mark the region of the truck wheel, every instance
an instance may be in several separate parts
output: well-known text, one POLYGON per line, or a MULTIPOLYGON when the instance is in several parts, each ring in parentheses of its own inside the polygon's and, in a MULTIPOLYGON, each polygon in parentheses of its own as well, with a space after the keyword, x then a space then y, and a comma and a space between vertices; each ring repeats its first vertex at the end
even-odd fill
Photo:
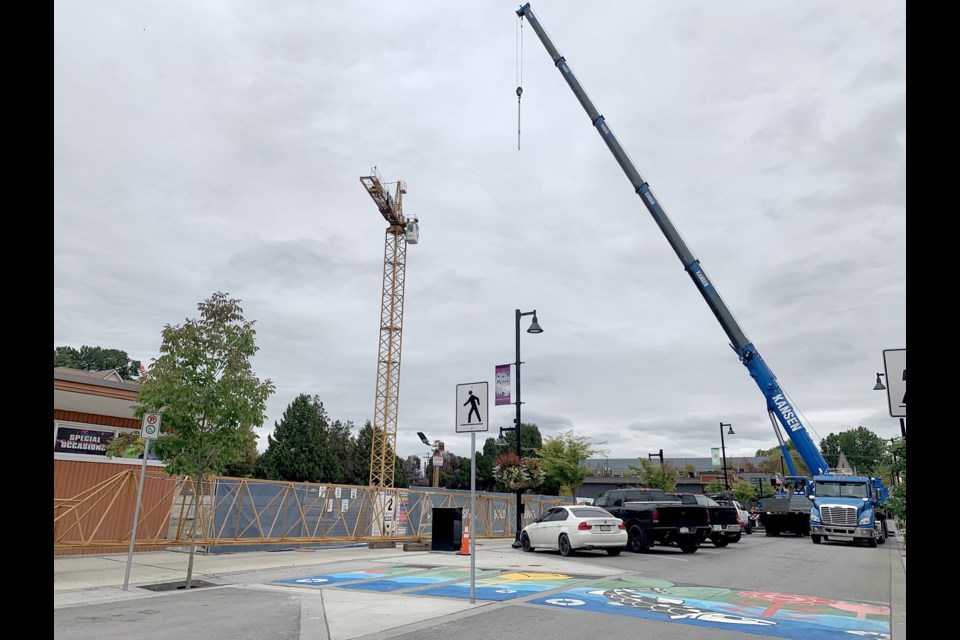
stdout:
POLYGON ((821 536, 817 534, 811 534, 811 539, 814 544, 820 544, 821 542, 821 536))
POLYGON ((632 526, 628 533, 628 549, 632 552, 637 553, 649 551, 650 546, 642 529, 638 526, 632 526))
POLYGON ((881 544, 885 544, 886 540, 888 536, 888 530, 885 519, 879 520, 881 527, 881 533, 880 537, 878 541, 881 544))
POLYGON ((742 536, 740 532, 737 533, 733 535, 734 536, 729 537, 729 541, 733 543, 736 543, 740 541, 742 536))
POLYGON ((558 545, 559 550, 561 555, 565 557, 571 556, 574 553, 568 537, 566 534, 561 534, 559 538, 558 545))
POLYGON ((696 552, 699 546, 699 543, 695 536, 694 538, 684 538, 678 541, 678 545, 683 553, 692 553, 696 552))
POLYGON ((869 538, 867 542, 868 546, 871 548, 876 548, 877 546, 877 540, 876 536, 872 536, 874 537, 869 538))
POLYGON ((716 548, 722 548, 728 546, 729 542, 727 538, 722 535, 717 536, 712 536, 711 539, 716 548))
POLYGON ((766 534, 764 535, 771 537, 777 537, 780 535, 780 531, 777 529, 768 526, 766 529, 766 534))
POLYGON ((526 552, 530 552, 534 551, 534 547, 532 547, 529 537, 527 533, 522 533, 520 542, 522 550, 526 552))

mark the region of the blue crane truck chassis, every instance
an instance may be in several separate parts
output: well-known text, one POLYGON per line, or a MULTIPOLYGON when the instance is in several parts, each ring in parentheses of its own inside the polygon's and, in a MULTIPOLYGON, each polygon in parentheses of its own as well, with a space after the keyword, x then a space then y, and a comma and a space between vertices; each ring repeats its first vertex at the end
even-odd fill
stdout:
POLYGON ((809 525, 812 542, 818 544, 827 540, 843 540, 864 541, 871 547, 885 543, 888 532, 886 521, 885 505, 888 498, 888 490, 878 479, 861 476, 836 474, 824 476, 815 476, 810 499, 813 505, 810 512, 809 525))

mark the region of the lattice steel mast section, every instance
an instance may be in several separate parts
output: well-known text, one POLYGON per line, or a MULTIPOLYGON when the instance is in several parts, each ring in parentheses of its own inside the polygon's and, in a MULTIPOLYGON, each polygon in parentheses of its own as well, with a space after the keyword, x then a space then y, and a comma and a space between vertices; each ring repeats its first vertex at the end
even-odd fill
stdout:
POLYGON ((375 166, 369 176, 361 176, 360 180, 388 224, 385 234, 381 313, 380 318, 378 361, 369 482, 370 487, 392 488, 394 483, 402 337, 403 309, 407 244, 416 244, 418 240, 418 222, 416 218, 406 219, 402 211, 402 196, 406 193, 405 182, 396 181, 395 196, 391 196, 375 166))

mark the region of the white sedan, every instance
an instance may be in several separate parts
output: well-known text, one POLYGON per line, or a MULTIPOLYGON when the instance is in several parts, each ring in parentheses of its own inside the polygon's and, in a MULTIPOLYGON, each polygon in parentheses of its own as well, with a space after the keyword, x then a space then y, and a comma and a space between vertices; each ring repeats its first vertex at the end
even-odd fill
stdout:
POLYGON ((539 518, 522 529, 520 540, 523 551, 531 552, 538 548, 559 550, 562 556, 572 555, 575 550, 605 549, 609 555, 618 555, 628 544, 628 535, 623 521, 600 507, 577 505, 552 507, 539 518))

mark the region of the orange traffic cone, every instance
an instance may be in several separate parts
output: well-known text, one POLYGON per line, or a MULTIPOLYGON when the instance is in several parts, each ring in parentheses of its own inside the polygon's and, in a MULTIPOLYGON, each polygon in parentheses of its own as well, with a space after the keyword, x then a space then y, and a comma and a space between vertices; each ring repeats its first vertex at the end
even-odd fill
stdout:
POLYGON ((471 555, 470 542, 469 529, 469 525, 465 525, 463 528, 462 540, 460 550, 460 555, 471 555))

